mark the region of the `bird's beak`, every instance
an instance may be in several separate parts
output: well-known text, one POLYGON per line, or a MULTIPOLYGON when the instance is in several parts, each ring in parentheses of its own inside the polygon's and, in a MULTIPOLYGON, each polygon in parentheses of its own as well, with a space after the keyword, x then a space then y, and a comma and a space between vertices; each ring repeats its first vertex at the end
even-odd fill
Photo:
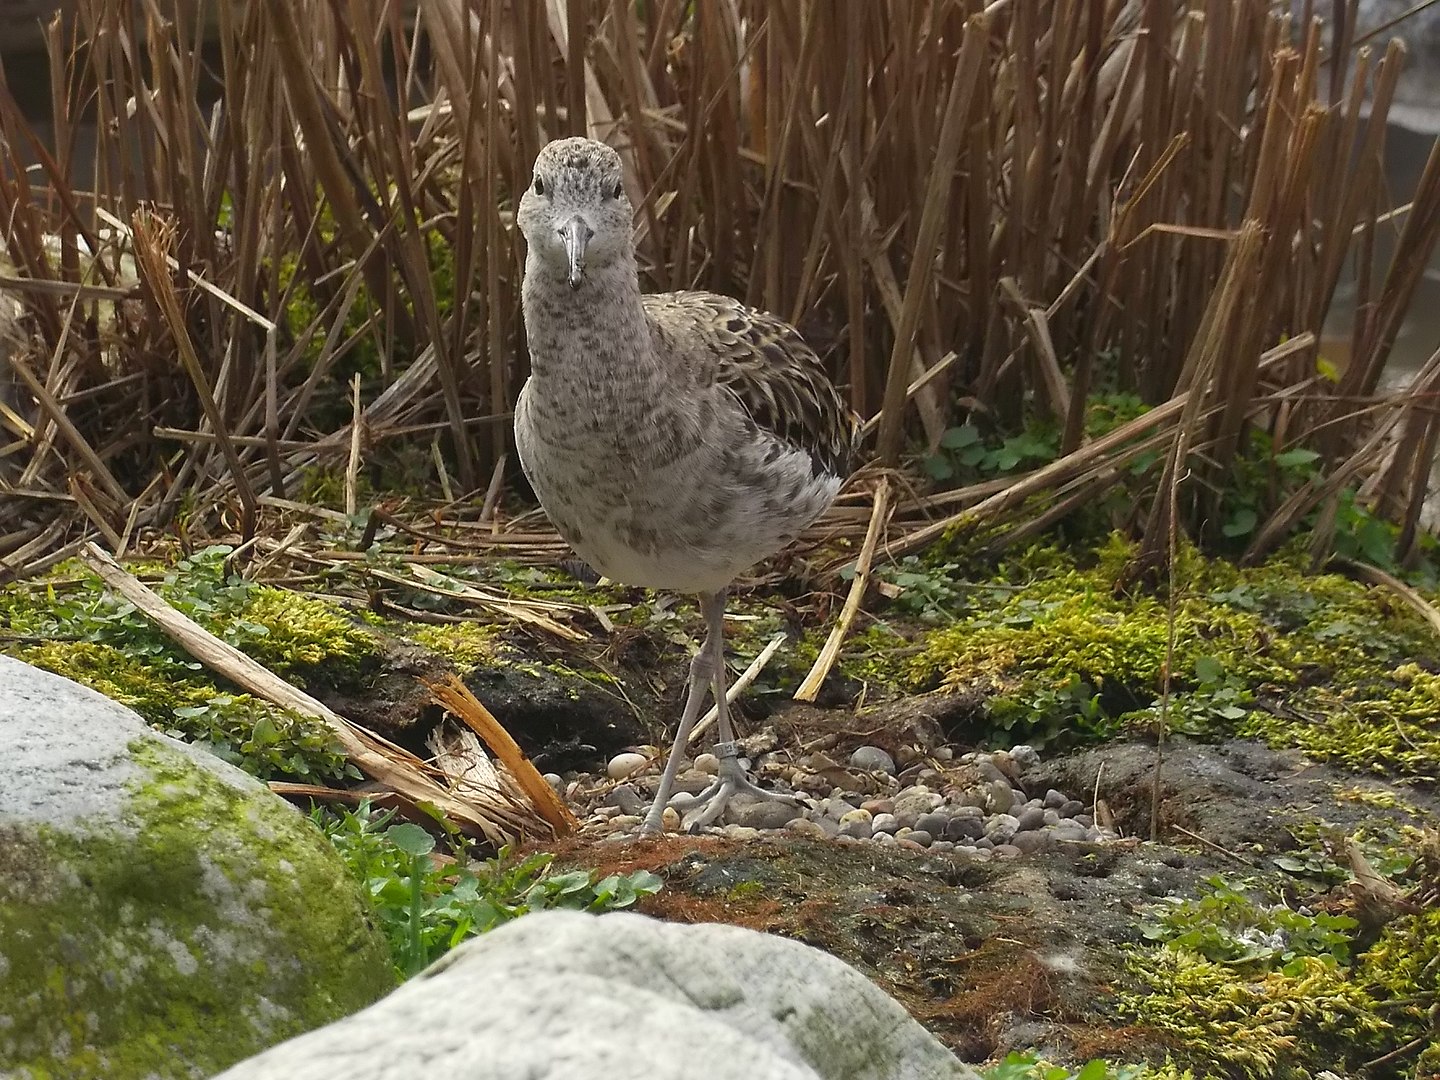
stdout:
POLYGON ((585 255, 588 242, 595 233, 579 215, 569 219, 561 228, 560 232, 567 256, 568 266, 568 281, 572 289, 578 289, 584 276, 585 255))

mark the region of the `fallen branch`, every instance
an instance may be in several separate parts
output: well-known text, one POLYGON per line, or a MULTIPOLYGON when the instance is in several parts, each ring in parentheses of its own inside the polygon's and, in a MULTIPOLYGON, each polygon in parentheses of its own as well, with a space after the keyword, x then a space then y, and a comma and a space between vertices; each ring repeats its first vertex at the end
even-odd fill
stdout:
POLYGON ((424 774, 422 761, 380 752, 369 734, 208 631, 175 608, 124 569, 102 548, 89 542, 80 557, 111 588, 153 622, 180 647, 211 670, 266 701, 326 724, 347 756, 358 768, 422 809, 433 808, 468 833, 498 846, 524 836, 540 823, 528 807, 501 805, 498 800, 484 804, 451 793, 424 774))

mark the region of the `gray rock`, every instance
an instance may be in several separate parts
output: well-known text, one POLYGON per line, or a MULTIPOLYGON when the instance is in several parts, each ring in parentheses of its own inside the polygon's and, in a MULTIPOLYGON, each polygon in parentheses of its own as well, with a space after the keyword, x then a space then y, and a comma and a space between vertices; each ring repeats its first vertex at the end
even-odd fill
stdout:
POLYGON ((673 1077, 693 1074, 699 1061, 708 1080, 970 1080, 976 1076, 866 977, 828 954, 794 941, 733 926, 669 924, 626 912, 598 916, 549 910, 528 915, 458 948, 381 1002, 352 1017, 283 1044, 222 1074, 215 1080, 409 1080, 423 1061, 425 1075, 480 1080, 573 1080, 596 1076, 673 1077))
POLYGON ((1011 844, 1025 854, 1031 854, 1045 850, 1050 846, 1050 837, 1045 831, 1024 831, 1016 834, 1011 840, 1011 844))
POLYGON ((1061 819, 1058 809, 1046 808, 1043 812, 1043 821, 1046 826, 1052 826, 1058 823, 1061 819))
POLYGON ((950 819, 947 815, 936 812, 932 812, 918 816, 913 828, 918 831, 923 831, 935 836, 943 835, 950 819))
POLYGON ((839 835, 861 840, 869 839, 873 833, 873 827, 871 815, 865 811, 857 809, 843 816, 839 825, 839 835))
POLYGON ((1039 766, 1041 758, 1037 750, 1026 743, 1012 747, 1009 751, 1010 758, 1022 769, 1028 770, 1039 766))
POLYGON ((782 829, 798 815, 796 806, 788 802, 764 799, 747 799, 737 795, 726 808, 725 821, 730 824, 757 829, 782 829))
POLYGON ((958 797, 957 808, 971 808, 982 810, 986 804, 986 792, 984 788, 969 788, 958 797))
POLYGON ((1020 856, 1025 853, 1020 848, 1012 844, 1007 843, 1005 844, 997 844, 993 849, 993 855, 997 857, 1012 858, 1020 856))
POLYGON ((849 765, 853 768, 868 772, 882 772, 892 775, 896 773, 896 765, 890 754, 878 747, 866 745, 858 748, 850 755, 849 765))
POLYGON ((829 834, 821 824, 803 817, 797 817, 786 823, 785 830, 793 835, 820 840, 828 839, 829 834))
POLYGON ((915 829, 910 832, 906 838, 922 847, 929 848, 933 842, 933 835, 928 831, 920 829, 915 829))
POLYGON ((621 784, 614 788, 606 798, 606 804, 618 808, 625 814, 635 815, 642 814, 647 804, 643 796, 628 784, 621 784))
POLYGON ((988 783, 1002 781, 1009 785, 1009 780, 997 766, 989 754, 976 756, 975 766, 980 776, 988 783))
POLYGON ((983 819, 977 816, 973 817, 963 817, 957 816, 950 819, 946 826, 944 835, 947 840, 957 841, 976 840, 984 835, 985 829, 983 819))
POLYGON ((897 818, 892 813, 877 813, 872 820, 872 828, 874 832, 895 833, 900 826, 897 818))
POLYGON ((1017 817, 1017 831, 1021 833, 1041 829, 1045 824, 1045 811, 1039 807, 1030 806, 1025 808, 1017 817))
POLYGON ((951 806, 948 810, 949 816, 953 818, 971 818, 977 820, 984 818, 984 813, 981 805, 977 804, 972 805, 963 805, 951 806))
POLYGON ((607 775, 612 779, 620 780, 628 778, 642 770, 649 764, 649 759, 643 754, 632 752, 623 752, 612 757, 607 764, 607 775))
POLYGON ((1051 787, 1046 793, 1043 799, 1043 803, 1044 807, 1058 810, 1071 800, 1063 793, 1051 787))
POLYGON ((1018 830, 1018 819, 1008 814, 997 814, 986 820, 985 836, 998 846, 1009 842, 1016 834, 1018 830))
POLYGON ((1050 830, 1052 837, 1058 841, 1074 841, 1085 840, 1086 828, 1072 820, 1063 820, 1050 830))
POLYGON ((1088 828, 1094 824, 1093 817, 1087 814, 1077 814, 1071 819, 1080 825, 1088 828))
POLYGON ((303 815, 252 778, 212 755, 154 732, 134 712, 76 683, 0 655, 0 835, 5 838, 0 890, 0 1076, 177 1080, 209 1075, 290 1036, 363 1008, 395 985, 388 947, 369 921, 368 904, 329 844, 303 815), (203 1016, 204 1023, 174 1023, 175 1016, 203 1016))
POLYGON ((938 793, 921 788, 908 788, 900 792, 894 799, 895 807, 894 813, 898 817, 908 814, 916 817, 931 812, 944 802, 944 798, 938 793))
POLYGON ((986 810, 991 814, 1007 814, 1015 803, 1014 791, 1006 779, 991 780, 986 786, 986 810))
POLYGON ((1059 808, 1060 816, 1067 818, 1076 816, 1084 811, 1084 804, 1078 800, 1068 800, 1059 808))

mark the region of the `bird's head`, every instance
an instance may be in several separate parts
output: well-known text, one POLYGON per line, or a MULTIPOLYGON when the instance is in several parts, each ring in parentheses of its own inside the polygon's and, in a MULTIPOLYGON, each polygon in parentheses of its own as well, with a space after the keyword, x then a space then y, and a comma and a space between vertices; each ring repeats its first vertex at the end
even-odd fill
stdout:
POLYGON ((517 219, 533 258, 578 290, 588 273, 609 265, 631 250, 632 211, 624 189, 622 161, 614 149, 598 141, 576 137, 549 142, 537 156, 530 184, 520 201, 517 219))

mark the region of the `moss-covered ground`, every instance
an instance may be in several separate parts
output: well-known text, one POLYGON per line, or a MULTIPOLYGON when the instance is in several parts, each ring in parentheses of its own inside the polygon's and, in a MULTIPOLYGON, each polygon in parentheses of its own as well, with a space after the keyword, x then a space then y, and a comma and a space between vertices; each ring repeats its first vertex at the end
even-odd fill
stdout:
MULTIPOLYGON (((1440 637, 1399 595, 1285 551, 1253 568, 1183 549, 1173 580, 1154 592, 1121 588, 1134 546, 1112 535, 1078 552, 1043 542, 988 560, 954 549, 884 567, 821 698, 857 729, 883 730, 889 704, 932 693, 947 699, 942 736, 958 747, 1037 744, 1048 760, 1072 749, 1177 735, 1203 742, 1255 737, 1339 770, 1335 798, 1380 821, 1400 819, 1422 831, 1427 820, 1404 792, 1425 796, 1440 773, 1440 637)), ((405 566, 404 549, 381 544, 351 570, 327 569, 290 588, 248 580, 223 547, 135 568, 168 599, 213 632, 354 717, 415 748, 435 716, 412 676, 450 669, 462 675, 546 768, 594 770, 611 749, 661 738, 677 707, 700 622, 691 603, 579 580, 566 569, 497 561, 432 567, 451 581, 526 605, 567 630, 561 635, 503 608, 392 580, 405 566)), ((1172 941, 1144 939, 1138 902, 1123 912, 1089 1011, 1059 1002, 1056 976, 1033 959, 1043 944, 996 920, 948 967, 942 1010, 898 974, 886 983, 925 1021, 976 1061, 1003 1048, 997 1016, 1084 1017, 1066 1054, 1149 1061, 1157 1076, 1234 1077, 1347 1075, 1369 1064, 1368 1076, 1422 1076, 1431 1069, 1440 934, 1432 907, 1399 911, 1350 931, 1350 953, 1237 964, 1172 941), (1000 951, 980 939, 1007 938, 1026 947, 1000 951)), ((259 776, 346 783, 355 777, 321 728, 246 695, 203 670, 76 564, 63 564, 46 578, 0 591, 0 651, 77 679, 135 708, 158 728, 210 747, 259 776)), ((921 950, 928 979, 944 934, 918 931, 898 893, 872 921, 794 923, 816 900, 763 890, 702 900, 672 871, 666 892, 646 904, 671 917, 718 917, 801 934, 879 973, 885 965, 854 945, 921 950)), ((731 660, 741 668, 777 633, 787 644, 744 698, 741 716, 803 738, 810 713, 788 709, 788 697, 818 651, 829 623, 794 585, 738 591, 728 626, 731 660)), ((1353 874, 1319 830, 1291 851, 1264 854, 1324 870, 1313 877, 1268 864, 1247 895, 1254 905, 1358 913, 1353 874)), ((1385 867, 1399 890, 1421 889, 1414 853, 1385 867)), ((981 892, 997 886, 960 869, 946 887, 981 892)), ((1419 843, 1373 832, 1370 851, 1419 843)), ((1181 883, 1198 903, 1206 894, 1198 876, 1181 883)))

